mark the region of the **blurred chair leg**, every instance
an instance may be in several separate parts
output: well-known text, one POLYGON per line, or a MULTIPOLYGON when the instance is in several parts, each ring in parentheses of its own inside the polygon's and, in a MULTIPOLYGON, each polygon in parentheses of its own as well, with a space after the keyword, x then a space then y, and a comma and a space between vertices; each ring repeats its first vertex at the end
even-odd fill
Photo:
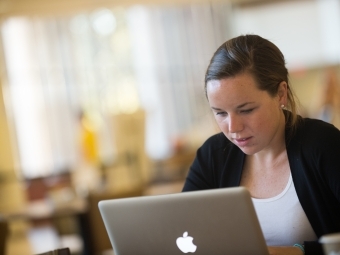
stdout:
POLYGON ((7 239, 9 232, 8 222, 0 219, 0 255, 5 255, 6 249, 6 245, 7 239))

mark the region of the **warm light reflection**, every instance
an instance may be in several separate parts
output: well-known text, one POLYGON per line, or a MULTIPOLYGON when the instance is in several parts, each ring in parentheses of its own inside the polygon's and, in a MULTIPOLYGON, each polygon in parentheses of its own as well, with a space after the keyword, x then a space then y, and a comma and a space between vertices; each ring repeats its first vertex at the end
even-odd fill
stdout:
MULTIPOLYGON (((140 106, 139 103, 139 99, 137 91, 134 82, 135 81, 131 78, 126 78, 119 86, 116 91, 117 91, 118 96, 116 102, 113 104, 111 109, 113 113, 117 114, 118 113, 123 113, 127 114, 136 112, 140 106)), ((108 100, 110 100, 109 97, 108 100)))
POLYGON ((93 12, 91 16, 92 26, 95 32, 101 35, 105 36, 109 35, 113 33, 116 27, 116 19, 112 12, 108 9, 103 8, 105 9, 100 9, 93 12))

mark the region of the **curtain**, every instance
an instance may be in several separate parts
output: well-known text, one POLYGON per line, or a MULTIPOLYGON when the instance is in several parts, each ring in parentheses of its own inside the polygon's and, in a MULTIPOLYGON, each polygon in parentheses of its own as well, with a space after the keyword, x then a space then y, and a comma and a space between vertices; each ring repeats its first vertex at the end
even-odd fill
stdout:
POLYGON ((7 18, 2 22, 1 29, 7 75, 7 84, 10 94, 11 115, 15 124, 20 158, 20 163, 24 176, 30 178, 58 173, 74 168, 81 156, 79 152, 79 139, 80 113, 85 113, 96 131, 99 154, 101 162, 109 162, 115 159, 112 128, 112 115, 119 113, 131 113, 141 108, 146 112, 146 150, 150 158, 158 159, 170 156, 172 149, 172 139, 183 134, 189 134, 194 132, 195 127, 202 127, 202 123, 210 125, 209 111, 204 94, 204 72, 215 49, 230 36, 230 16, 231 8, 229 3, 214 3, 159 6, 155 5, 105 8, 69 15, 47 16, 24 16, 7 18))

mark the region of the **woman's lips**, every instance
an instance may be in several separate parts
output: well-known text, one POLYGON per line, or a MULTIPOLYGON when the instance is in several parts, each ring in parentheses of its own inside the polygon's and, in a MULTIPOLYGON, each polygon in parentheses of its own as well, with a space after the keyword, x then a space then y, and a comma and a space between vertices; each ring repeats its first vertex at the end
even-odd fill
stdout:
POLYGON ((248 143, 249 145, 250 139, 253 137, 249 137, 245 138, 240 138, 236 139, 236 137, 234 140, 236 144, 237 145, 241 147, 243 147, 247 145, 248 143))

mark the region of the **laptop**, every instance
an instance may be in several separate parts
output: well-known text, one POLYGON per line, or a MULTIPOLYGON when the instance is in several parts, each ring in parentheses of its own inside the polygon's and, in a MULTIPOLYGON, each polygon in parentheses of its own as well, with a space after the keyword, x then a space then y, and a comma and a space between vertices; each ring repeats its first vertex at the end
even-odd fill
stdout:
POLYGON ((100 201, 98 205, 105 226, 114 251, 114 255, 150 255, 154 254, 165 255, 180 255, 184 254, 203 255, 211 254, 218 255, 269 255, 268 251, 250 195, 247 189, 242 187, 229 188, 195 191, 171 194, 125 198, 100 201))

